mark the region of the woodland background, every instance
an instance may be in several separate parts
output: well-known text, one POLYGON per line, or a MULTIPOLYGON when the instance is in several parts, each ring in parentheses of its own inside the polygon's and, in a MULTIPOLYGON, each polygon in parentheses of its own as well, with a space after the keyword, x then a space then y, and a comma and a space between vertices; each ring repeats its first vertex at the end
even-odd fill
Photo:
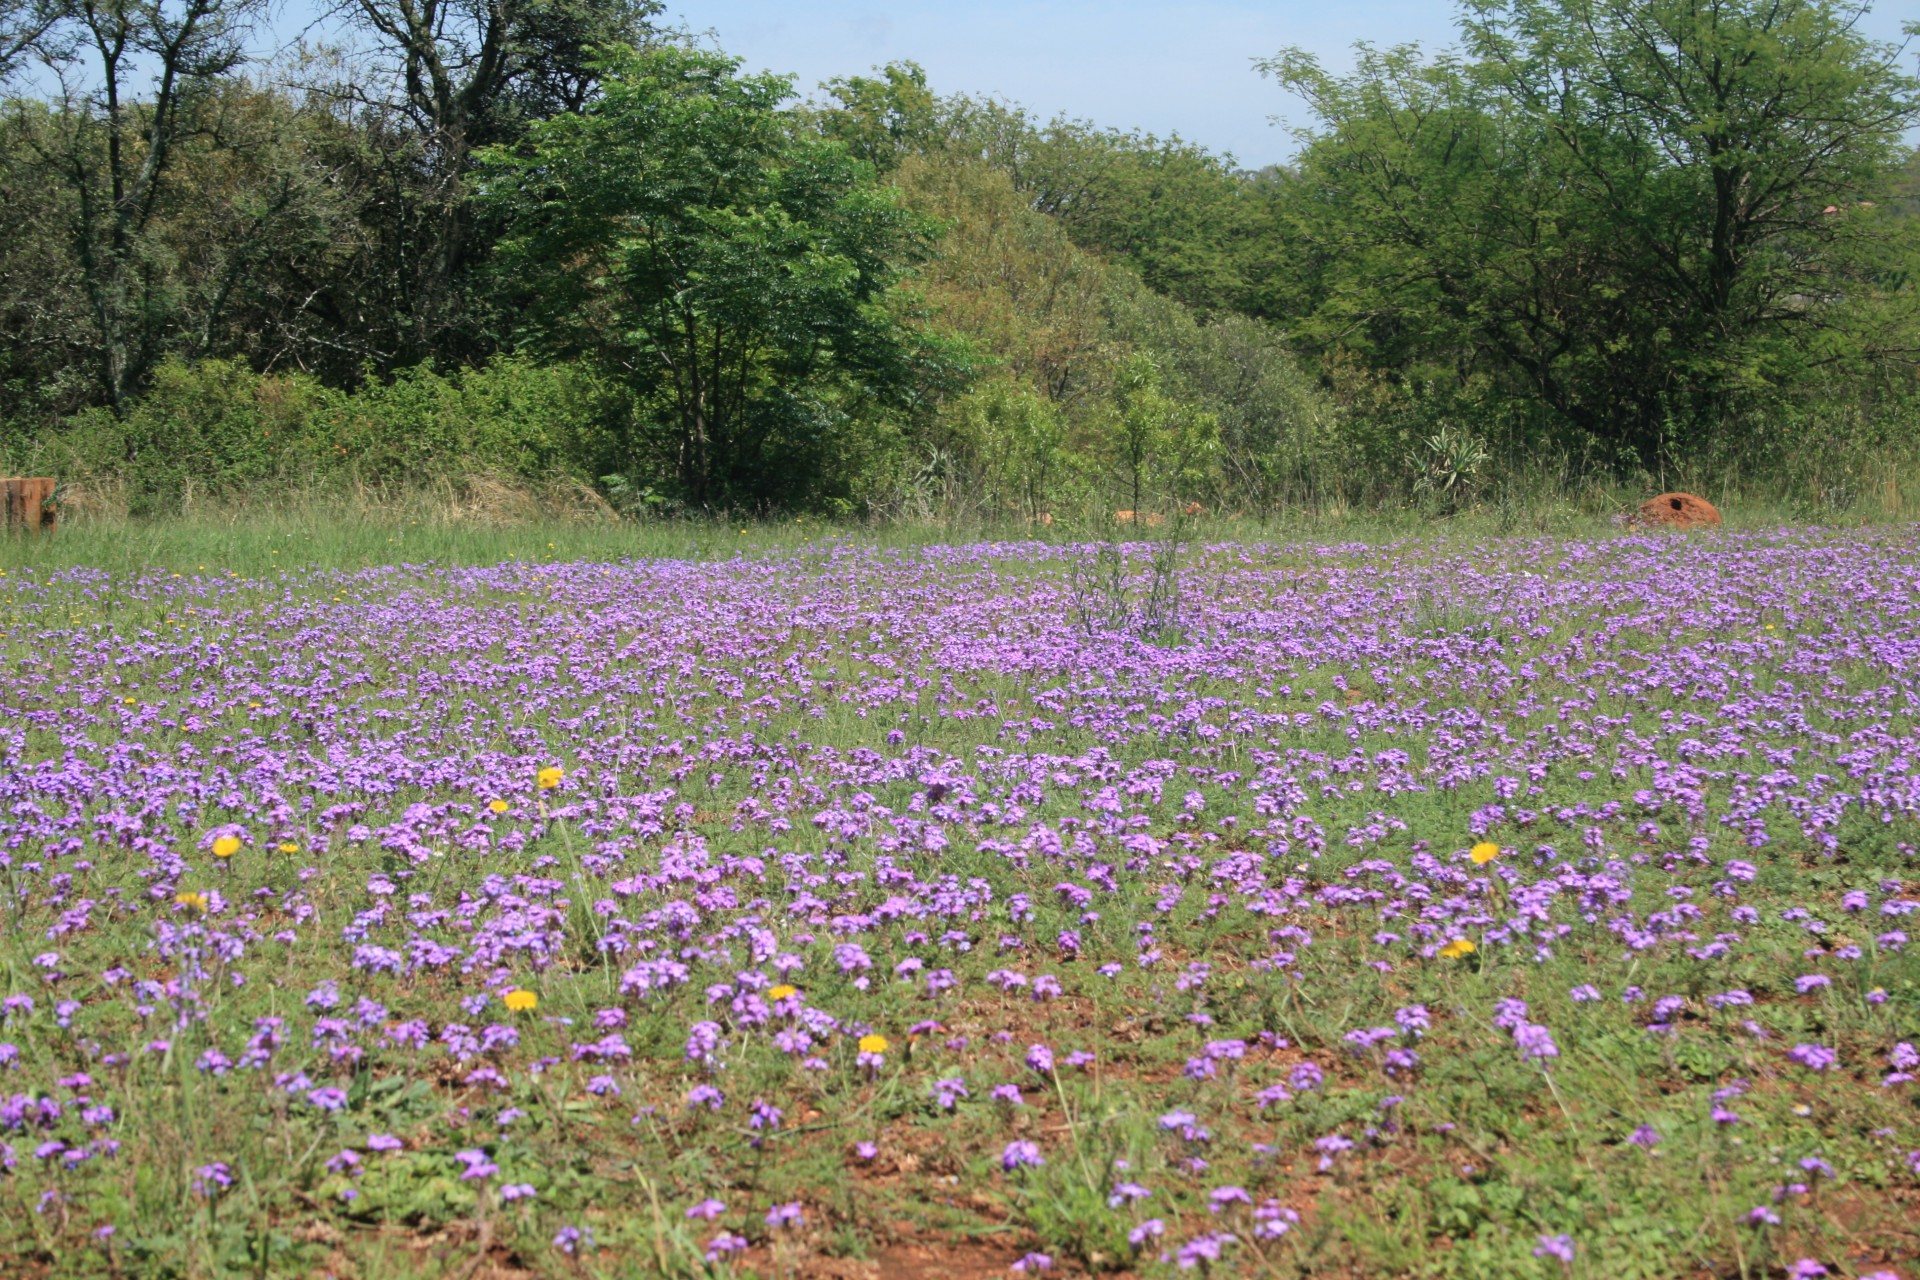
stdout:
POLYGON ((831 81, 810 96, 663 25, 649 0, 350 0, 334 12, 353 52, 307 48, 267 63, 247 56, 264 0, 0 0, 0 467, 61 477, 69 508, 142 516, 312 500, 374 504, 413 492, 484 506, 487 496, 641 518, 792 515, 991 526, 1201 504, 1216 513, 1522 510, 1545 495, 1598 505, 1659 486, 1768 499, 1812 517, 1910 511, 1920 495, 1920 105, 1914 53, 1860 36, 1854 6, 1815 0, 1466 0, 1451 50, 1363 45, 1351 74, 1331 74, 1303 50, 1276 50, 1257 65, 1313 108, 1291 164, 1253 171, 1186 141, 1115 130, 933 86, 911 62, 831 81))

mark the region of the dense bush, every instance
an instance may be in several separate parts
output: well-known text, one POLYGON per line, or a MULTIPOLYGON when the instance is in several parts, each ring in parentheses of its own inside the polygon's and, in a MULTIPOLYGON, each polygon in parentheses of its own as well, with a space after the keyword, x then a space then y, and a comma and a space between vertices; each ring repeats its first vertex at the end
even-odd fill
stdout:
POLYGON ((948 157, 908 157, 894 171, 907 201, 945 225, 937 256, 916 275, 938 322, 969 336, 994 374, 983 386, 941 408, 902 506, 906 509, 1034 518, 1053 509, 1161 508, 1192 501, 1262 512, 1290 500, 1347 490, 1366 471, 1363 433, 1342 432, 1342 414, 1272 326, 1235 314, 1204 318, 1187 304, 1155 292, 1131 269, 1076 246, 1062 223, 1033 209, 1009 174, 984 163, 948 157))
POLYGON ((1266 511, 1285 503, 1350 491, 1368 472, 1369 422, 1344 420, 1333 400, 1299 361, 1273 327, 1246 317, 1226 313, 1203 325, 1191 309, 1151 291, 1129 272, 1114 272, 1101 303, 1113 337, 1150 356, 1165 376, 1167 393, 1214 418, 1220 446, 1211 481, 1214 499, 1266 511))
POLYGON ((122 416, 97 408, 78 415, 41 445, 34 467, 121 484, 135 513, 158 514, 203 500, 244 501, 263 488, 350 486, 379 489, 421 485, 481 473, 532 482, 564 478, 587 481, 624 463, 632 411, 623 393, 580 366, 543 366, 513 357, 479 369, 443 374, 421 365, 350 392, 333 390, 302 374, 255 374, 239 361, 168 362, 157 369, 151 388, 122 416))

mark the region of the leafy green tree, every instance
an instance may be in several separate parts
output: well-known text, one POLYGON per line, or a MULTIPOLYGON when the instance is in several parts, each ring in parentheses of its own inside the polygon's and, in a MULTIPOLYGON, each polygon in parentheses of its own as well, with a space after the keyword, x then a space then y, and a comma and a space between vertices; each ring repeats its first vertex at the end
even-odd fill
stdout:
POLYGON ((264 0, 63 0, 35 41, 35 51, 61 88, 61 102, 53 111, 32 112, 29 130, 15 136, 37 157, 42 175, 67 189, 68 232, 91 326, 91 361, 102 397, 117 410, 125 406, 163 354, 182 317, 166 247, 154 230, 178 194, 177 169, 183 150, 194 143, 205 116, 198 105, 222 86, 245 61, 245 42, 264 11, 264 0))
POLYGON ((811 120, 825 136, 845 143, 851 153, 870 164, 878 174, 891 174, 904 157, 939 148, 944 142, 944 127, 939 102, 929 88, 924 70, 914 62, 896 62, 879 69, 879 76, 853 76, 831 80, 824 86, 836 106, 807 113, 811 120))
POLYGON ((372 76, 361 67, 328 88, 341 110, 359 115, 363 146, 356 165, 386 190, 370 208, 384 254, 386 308, 399 311, 389 362, 403 365, 427 358, 475 359, 492 348, 468 286, 475 268, 484 263, 496 228, 476 228, 467 183, 476 150, 517 139, 530 122, 580 110, 598 92, 598 48, 649 40, 660 0, 339 0, 337 11, 372 40, 372 76))
POLYGON ((892 289, 904 267, 924 252, 931 230, 838 144, 800 136, 778 108, 793 90, 784 76, 740 76, 736 59, 683 47, 611 53, 602 95, 579 113, 536 123, 521 147, 490 150, 478 177, 483 200, 505 216, 509 230, 500 252, 503 270, 526 289, 526 336, 555 355, 583 355, 624 376, 664 427, 669 463, 690 505, 701 509, 817 498, 836 482, 832 471, 865 422, 910 413, 942 373, 939 353, 916 335, 892 289))
POLYGON ((1331 76, 1309 55, 1292 50, 1264 67, 1307 99, 1323 126, 1306 138, 1299 180, 1288 189, 1288 224, 1297 253, 1292 305, 1294 334, 1311 352, 1348 352, 1412 385, 1467 386, 1494 374, 1511 393, 1543 406, 1563 424, 1605 435, 1616 400, 1609 386, 1645 353, 1611 348, 1607 341, 1629 326, 1617 312, 1631 303, 1613 281, 1595 279, 1593 237, 1603 232, 1566 207, 1562 157, 1466 64, 1450 56, 1428 61, 1413 46, 1382 50, 1362 46, 1351 76, 1331 76))
POLYGON ((931 258, 915 267, 912 282, 941 326, 964 337, 980 355, 1066 410, 1103 394, 1111 353, 1106 350, 1100 301, 1111 269, 1097 257, 1077 248, 1060 223, 1028 208, 1006 174, 979 161, 947 153, 905 158, 894 175, 909 208, 938 221, 943 233, 931 258))
POLYGON ((1031 210, 1055 219, 1077 245, 1132 268, 1155 289, 1204 311, 1255 311, 1261 306, 1275 268, 1277 191, 1272 175, 1241 172, 1231 159, 1183 140, 1098 127, 1090 122, 1062 117, 1043 122, 1018 105, 964 95, 936 97, 919 65, 905 61, 881 68, 877 76, 836 79, 826 85, 831 104, 806 112, 813 125, 889 174, 911 155, 939 165, 982 165, 1005 174, 1031 210))
POLYGON ((1077 243, 1131 267, 1153 289, 1204 313, 1258 310, 1261 280, 1278 245, 1269 188, 1222 156, 1176 137, 1166 139, 1091 129, 1055 122, 1047 131, 1047 145, 1028 167, 1029 180, 1038 184, 1036 206, 1056 213, 1077 243), (1068 176, 1076 168, 1085 178, 1068 176))
POLYGON ((1026 521, 1037 519, 1065 497, 1074 463, 1068 448, 1067 422, 1057 403, 1007 378, 992 378, 954 401, 942 416, 946 427, 935 450, 957 460, 974 505, 998 517, 1011 512, 1026 521))
POLYGON ((0 126, 0 208, 6 209, 6 235, 0 235, 0 418, 14 418, 19 429, 77 411, 99 399, 100 385, 94 347, 96 335, 74 251, 71 194, 27 140, 46 131, 52 114, 45 103, 11 103, 0 126))
POLYGON ((1260 511, 1274 511, 1287 502, 1351 490, 1364 480, 1364 469, 1352 466, 1350 426, 1342 422, 1314 375, 1302 367, 1283 334, 1270 324, 1231 313, 1217 314, 1203 324, 1195 311, 1152 291, 1128 271, 1116 270, 1110 274, 1103 299, 1105 342, 1147 355, 1155 364, 1170 397, 1213 418, 1217 427, 1219 476, 1205 478, 1187 495, 1196 498, 1217 484, 1223 499, 1260 511))
POLYGON ((0 0, 0 82, 4 82, 29 56, 58 17, 60 10, 49 0, 0 0))
POLYGON ((1218 422, 1216 416, 1173 398, 1164 392, 1161 372, 1149 355, 1133 355, 1122 364, 1117 377, 1110 447, 1121 485, 1132 511, 1140 512, 1164 498, 1174 505, 1190 501, 1210 487, 1214 458, 1218 451, 1218 422))
POLYGON ((944 127, 934 131, 944 145, 1006 171, 1034 210, 1059 220, 1076 244, 1132 268, 1154 289, 1204 312, 1258 309, 1277 248, 1275 189, 1265 176, 1238 171, 1232 159, 1183 140, 1103 128, 1063 117, 1041 124, 1020 107, 957 96, 943 104, 944 127))
POLYGON ((0 201, 10 214, 10 234, 0 238, 0 379, 19 380, 6 397, 10 409, 26 417, 66 414, 93 403, 124 411, 166 359, 242 356, 259 368, 285 365, 354 375, 364 357, 364 331, 379 327, 328 314, 325 306, 352 265, 361 196, 321 146, 329 121, 284 94, 230 75, 210 79, 176 101, 164 126, 147 118, 156 105, 142 95, 123 107, 122 197, 114 198, 111 118, 79 97, 56 103, 16 101, 0 112, 0 201), (167 134, 164 154, 144 181, 140 159, 156 127, 167 134))
POLYGON ((1261 65, 1307 99, 1318 116, 1293 193, 1291 227, 1311 248, 1305 330, 1325 348, 1357 345, 1382 367, 1410 368, 1464 390, 1490 378, 1502 395, 1530 397, 1562 424, 1624 446, 1648 463, 1737 424, 1738 414, 1818 364, 1863 350, 1842 300, 1880 230, 1871 219, 1834 216, 1874 198, 1904 130, 1920 117, 1920 83, 1900 70, 1895 50, 1857 33, 1858 8, 1825 0, 1471 0, 1465 11, 1466 56, 1423 61, 1415 50, 1363 48, 1355 74, 1336 78, 1296 50, 1261 65))
POLYGON ((1671 333, 1673 392, 1662 409, 1692 425, 1716 426, 1741 390, 1790 382, 1813 347, 1829 345, 1843 310, 1817 305, 1844 292, 1874 233, 1864 220, 1831 215, 1877 196, 1888 170, 1901 158, 1900 137, 1920 116, 1920 81, 1899 71, 1896 50, 1863 37, 1856 28, 1867 5, 1814 0, 1469 0, 1464 32, 1499 90, 1532 120, 1551 130, 1580 205, 1608 230, 1609 265, 1642 297, 1657 300, 1648 317, 1671 333))

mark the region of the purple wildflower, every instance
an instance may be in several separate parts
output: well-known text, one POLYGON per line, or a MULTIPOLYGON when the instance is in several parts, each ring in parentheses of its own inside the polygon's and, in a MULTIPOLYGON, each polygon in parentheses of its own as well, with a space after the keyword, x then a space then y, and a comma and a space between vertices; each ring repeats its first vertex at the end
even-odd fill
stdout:
POLYGON ((1002 1167, 1010 1172, 1022 1167, 1037 1167, 1043 1165, 1045 1161, 1037 1145, 1029 1141, 1015 1140, 1007 1145, 1001 1158, 1002 1167))

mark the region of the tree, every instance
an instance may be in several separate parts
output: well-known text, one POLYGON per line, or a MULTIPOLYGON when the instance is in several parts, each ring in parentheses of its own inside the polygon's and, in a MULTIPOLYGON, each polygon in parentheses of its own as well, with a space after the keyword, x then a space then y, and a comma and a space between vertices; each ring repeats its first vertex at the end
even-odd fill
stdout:
POLYGON ((1071 468, 1067 424, 1058 404, 1009 378, 990 377, 945 407, 930 447, 926 475, 943 481, 946 492, 936 495, 949 514, 964 508, 998 519, 1011 513, 1029 521, 1038 519, 1064 497, 1063 484, 1071 468))
POLYGON ((740 76, 736 60, 688 48, 610 53, 602 95, 579 113, 533 124, 523 145, 489 150, 478 178, 482 201, 508 220, 500 267, 524 288, 526 337, 556 355, 586 355, 627 380, 665 428, 671 466, 687 503, 705 510, 737 503, 762 505, 832 488, 834 460, 863 418, 909 411, 939 371, 937 356, 904 321, 891 290, 902 268, 923 254, 932 227, 903 208, 843 146, 798 134, 777 108, 793 91, 784 76, 740 76))
POLYGON ((1299 179, 1288 187, 1288 226, 1297 249, 1292 327, 1296 339, 1326 355, 1349 352, 1415 386, 1437 384, 1463 392, 1492 377, 1505 393, 1543 407, 1563 425, 1605 436, 1627 362, 1645 362, 1646 352, 1608 345, 1625 324, 1613 312, 1626 303, 1624 293, 1594 273, 1594 238, 1605 230, 1585 223, 1567 207, 1560 158, 1544 137, 1457 58, 1424 59, 1415 47, 1380 50, 1362 46, 1351 77, 1327 75, 1311 56, 1294 51, 1266 64, 1266 69, 1303 95, 1324 124, 1322 132, 1307 136, 1299 179))
POLYGON ((1613 264, 1639 288, 1666 303, 1658 317, 1675 335, 1675 391, 1667 411, 1701 425, 1717 424, 1742 386, 1781 383, 1804 348, 1797 331, 1820 328, 1827 310, 1807 303, 1837 294, 1864 246, 1862 221, 1828 215, 1875 196, 1885 171, 1898 162, 1901 134, 1920 117, 1920 81, 1898 72, 1898 50, 1869 41, 1855 29, 1867 5, 1797 0, 1469 0, 1465 32, 1502 93, 1553 132, 1579 200, 1609 227, 1613 264))
POLYGON ((1110 269, 1095 256, 1078 250, 1059 223, 1027 208, 1007 176, 976 160, 945 154, 905 159, 894 174, 908 207, 937 220, 943 232, 935 254, 915 270, 913 282, 942 326, 965 335, 982 356, 1053 401, 1069 409, 1100 390, 1108 360, 1103 345, 1100 300, 1110 269))
POLYGON ((17 69, 50 29, 59 15, 59 10, 48 0, 0 0, 0 83, 4 83, 17 69))
POLYGON ((205 122, 199 108, 245 60, 244 43, 267 0, 66 0, 35 46, 62 88, 59 108, 39 115, 26 135, 47 173, 68 188, 71 241, 91 323, 96 378, 106 403, 123 408, 162 354, 181 321, 166 249, 152 231, 171 202, 179 153, 205 122))
POLYGON ((1020 106, 965 95, 937 98, 918 64, 903 62, 881 67, 878 76, 835 79, 825 86, 832 104, 808 110, 807 119, 824 135, 840 140, 886 175, 913 156, 940 166, 983 166, 1006 174, 1031 210, 1058 221, 1077 245, 1132 268, 1156 290, 1206 312, 1258 312, 1266 293, 1265 280, 1273 271, 1276 194, 1271 175, 1241 172, 1230 156, 1215 154, 1176 136, 1164 139, 1061 117, 1043 123, 1020 106))
MULTIPOLYGON (((149 116, 163 105, 136 91, 122 106, 122 147, 116 157, 104 91, 73 92, 55 103, 15 100, 0 115, 0 205, 9 211, 9 234, 0 238, 0 378, 9 382, 9 410, 28 418, 65 414, 95 403, 123 410, 163 359, 240 354, 258 366, 314 367, 316 354, 352 346, 371 325, 337 324, 315 301, 334 295, 356 240, 356 194, 320 144, 328 120, 276 89, 221 75, 178 94, 164 126, 149 116), (164 156, 148 170, 145 162, 155 130, 163 133, 164 156), (123 195, 114 197, 116 165, 123 195)), ((77 59, 59 68, 81 87, 92 69, 77 59)), ((335 367, 352 374, 366 357, 357 349, 335 367)))
MULTIPOLYGON (((1216 314, 1203 323, 1192 309, 1148 289, 1130 273, 1116 269, 1105 282, 1105 346, 1126 346, 1152 359, 1167 395, 1214 420, 1219 448, 1196 455, 1202 465, 1217 457, 1220 484, 1236 501, 1257 510, 1274 511, 1290 500, 1318 498, 1327 492, 1349 491, 1364 479, 1341 454, 1341 424, 1315 378, 1300 366, 1285 336, 1275 326, 1240 315, 1216 314)), ((1211 474, 1197 475, 1183 496, 1199 499, 1215 481, 1211 474)))
POLYGON ((1350 335, 1379 354, 1413 355, 1463 385, 1485 376, 1540 401, 1561 421, 1652 461, 1733 423, 1743 406, 1791 382, 1806 366, 1860 350, 1859 335, 1841 331, 1849 310, 1836 305, 1879 231, 1871 219, 1832 216, 1873 198, 1904 130, 1920 118, 1920 82, 1898 69, 1899 51, 1857 33, 1860 8, 1823 0, 1469 0, 1463 21, 1468 57, 1422 62, 1415 51, 1365 49, 1354 77, 1333 78, 1296 50, 1261 65, 1310 101, 1322 124, 1309 140, 1292 226, 1319 249, 1312 323, 1323 343, 1350 335))
POLYGON ((1213 458, 1219 448, 1218 423, 1215 416, 1170 398, 1163 389, 1161 372, 1149 355, 1133 355, 1123 363, 1116 381, 1116 401, 1110 443, 1122 487, 1128 496, 1130 510, 1145 511, 1147 501, 1166 497, 1172 505, 1191 500, 1211 478, 1213 458))
POLYGON ((1183 140, 1102 128, 1062 116, 1042 125, 1021 108, 957 97, 946 104, 945 145, 1006 170, 1033 209, 1059 220, 1076 244, 1129 266, 1156 290, 1204 312, 1257 310, 1275 249, 1273 188, 1261 176, 1238 171, 1232 159, 1183 140))
POLYGON ((871 165, 878 174, 891 174, 905 157, 939 147, 944 140, 938 101, 929 88, 923 68, 912 62, 896 62, 879 69, 879 77, 855 76, 831 80, 824 86, 837 106, 809 111, 811 122, 825 136, 844 143, 853 155, 871 165))
POLYGON ((388 211, 404 228, 389 259, 395 301, 410 327, 392 358, 403 363, 436 355, 471 356, 474 337, 453 332, 468 322, 461 287, 468 270, 484 257, 484 243, 476 243, 467 182, 476 149, 517 139, 530 123, 583 108, 598 90, 597 50, 647 41, 661 0, 342 0, 338 11, 375 39, 375 64, 383 75, 333 86, 332 93, 359 108, 377 149, 365 156, 383 171, 402 206, 388 211))
POLYGON ((70 413, 96 402, 99 395, 94 328, 74 251, 72 201, 59 172, 51 169, 26 142, 28 136, 44 131, 50 112, 44 104, 14 104, 0 125, 0 207, 6 210, 6 233, 0 236, 0 417, 34 422, 70 413))

